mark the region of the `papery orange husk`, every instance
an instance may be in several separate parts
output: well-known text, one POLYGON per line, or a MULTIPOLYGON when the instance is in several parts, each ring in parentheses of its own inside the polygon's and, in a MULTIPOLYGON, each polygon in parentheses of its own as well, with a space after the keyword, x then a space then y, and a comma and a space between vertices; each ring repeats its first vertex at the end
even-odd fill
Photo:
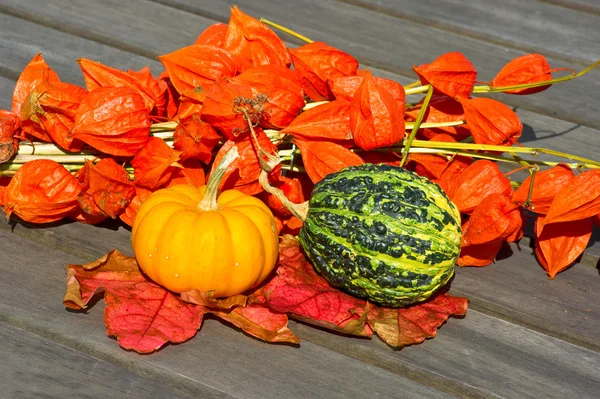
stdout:
POLYGON ((80 206, 85 213, 94 216, 105 216, 115 218, 122 213, 135 195, 135 188, 126 170, 120 165, 110 158, 105 158, 95 163, 87 160, 84 166, 78 173, 77 176, 82 185, 82 191, 78 199, 80 206))
POLYGON ((425 154, 415 153, 409 155, 408 159, 409 165, 407 165, 418 174, 427 178, 432 181, 437 182, 440 178, 442 174, 447 168, 449 161, 444 155, 425 154))
MULTIPOLYGON (((366 73, 371 73, 367 70, 358 69, 357 75, 347 76, 343 76, 335 78, 330 78, 327 82, 333 95, 334 95, 336 99, 344 99, 348 101, 351 101, 362 82, 366 73)), ((399 107, 404 107, 405 103, 405 91, 401 84, 395 81, 375 76, 372 76, 377 86, 386 88, 398 103, 399 107)))
MULTIPOLYGON (((181 121, 192 117, 197 114, 197 115, 201 115, 202 109, 202 103, 195 100, 189 97, 181 96, 178 102, 178 106, 174 119, 178 119, 181 121)), ((203 94, 204 98, 206 96, 203 94)))
MULTIPOLYGON (((533 189, 530 201, 530 209, 535 212, 543 215, 547 214, 551 203, 559 191, 575 177, 573 172, 567 164, 559 164, 549 169, 536 173, 533 182, 533 189)), ((529 194, 531 179, 529 175, 521 184, 515 192, 513 196, 513 201, 519 204, 525 203, 529 194)))
POLYGON ((307 174, 315 184, 329 174, 336 172, 346 167, 360 165, 364 163, 361 157, 343 146, 327 141, 313 141, 295 140, 294 142, 300 149, 304 166, 307 174))
POLYGON ((167 187, 179 184, 185 184, 200 187, 206 184, 206 178, 203 166, 198 159, 188 159, 181 162, 182 168, 176 168, 167 184, 167 187))
POLYGON ((451 199, 457 184, 458 178, 462 173, 465 169, 473 163, 473 159, 468 157, 456 156, 451 159, 448 163, 437 182, 451 199))
POLYGON ((141 206, 142 201, 138 195, 135 195, 129 203, 125 209, 124 212, 119 215, 120 220, 127 224, 128 226, 132 227, 134 223, 137 212, 141 206))
POLYGON ((164 107, 165 107, 164 115, 170 119, 174 120, 177 119, 177 114, 179 106, 180 98, 179 94, 173 85, 166 71, 164 71, 157 79, 161 90, 164 90, 164 95, 165 103, 164 107))
POLYGON ((87 95, 87 91, 75 85, 61 82, 42 82, 31 92, 21 110, 22 118, 39 124, 53 142, 64 150, 74 152, 79 152, 83 147, 84 143, 78 140, 74 140, 69 133, 74 124, 76 113, 83 98, 87 95))
POLYGON ((328 80, 347 76, 353 76, 357 74, 358 66, 358 61, 350 55, 334 47, 322 42, 313 42, 294 49, 289 49, 294 65, 294 69, 298 74, 302 80, 302 86, 306 95, 315 101, 333 100, 334 96, 328 85, 328 80))
POLYGON ((171 82, 178 92, 182 95, 196 99, 198 101, 202 101, 202 97, 198 98, 199 94, 197 91, 204 86, 226 78, 235 76, 238 66, 233 56, 227 51, 211 45, 192 45, 177 50, 173 52, 159 57, 166 69, 171 82))
POLYGON ((173 135, 174 140, 173 145, 175 149, 181 152, 180 155, 181 159, 197 159, 207 164, 211 161, 213 148, 217 145, 221 138, 209 124, 201 120, 199 114, 195 114, 190 117, 183 120, 178 124, 173 135))
POLYGON ((369 150, 391 146, 401 141, 405 136, 403 112, 404 108, 399 106, 397 102, 387 89, 377 85, 368 71, 355 94, 350 106, 350 127, 356 145, 364 150, 369 150))
POLYGON ((300 80, 295 71, 289 69, 281 66, 266 65, 251 68, 236 77, 229 79, 229 81, 238 84, 246 84, 251 86, 253 97, 266 96, 266 100, 262 106, 265 116, 260 122, 262 127, 280 129, 289 125, 302 110, 305 105, 304 96, 300 80))
MULTIPOLYGON (((438 94, 433 96, 425 112, 422 123, 440 123, 461 121, 465 119, 463 108, 460 103, 453 98, 438 94)), ((463 135, 464 126, 448 126, 435 128, 434 132, 443 132, 455 136, 463 135)), ((415 122, 421 110, 421 102, 419 104, 405 112, 406 120, 415 122)), ((433 135, 430 133, 425 135, 428 139, 433 135)))
POLYGON ((274 65, 286 67, 290 66, 291 60, 284 43, 269 27, 258 20, 240 11, 237 6, 232 6, 231 11, 230 18, 224 40, 223 48, 235 56, 239 64, 239 71, 242 72, 254 66, 263 65, 274 65))
POLYGON ((20 117, 10 111, 0 110, 0 163, 7 162, 18 150, 18 141, 15 137, 17 130, 20 126, 20 117))
POLYGON ((24 164, 17 171, 6 188, 4 198, 4 209, 8 218, 13 214, 28 222, 37 223, 47 223, 59 220, 78 209, 78 196, 81 191, 81 186, 76 178, 63 166, 52 160, 34 160, 24 164))
POLYGON ((378 164, 384 163, 393 166, 399 166, 402 156, 390 149, 387 151, 378 150, 374 151, 361 151, 359 154, 362 159, 367 163, 378 164))
POLYGON ((470 218, 467 231, 463 233, 462 241, 465 245, 476 245, 489 243, 498 240, 503 241, 512 236, 516 236, 518 231, 522 230, 523 222, 523 217, 518 206, 509 198, 501 194, 491 194, 484 199, 474 210, 470 218))
POLYGON ((207 95, 202 107, 201 116, 202 120, 210 124, 228 139, 233 140, 241 139, 250 132, 246 118, 242 110, 246 110, 251 120, 250 122, 254 125, 260 124, 265 116, 263 105, 266 100, 266 96, 260 96, 254 97, 251 86, 244 84, 237 84, 226 82, 221 82, 210 86, 210 90, 205 93, 207 95))
MULTIPOLYGON (((545 57, 539 54, 528 54, 516 58, 512 60, 503 67, 494 78, 490 84, 493 88, 525 84, 547 81, 552 79, 552 72, 549 64, 545 57)), ((524 95, 537 93, 547 89, 550 85, 536 87, 519 89, 504 91, 504 93, 524 95)))
POLYGON ((540 229, 544 228, 543 226, 554 223, 573 221, 586 219, 594 216, 600 213, 600 170, 595 169, 586 171, 574 177, 560 189, 551 203, 543 224, 540 229))
MULTIPOLYGON (((220 189, 224 190, 233 188, 241 191, 249 195, 253 195, 263 191, 262 187, 258 181, 262 169, 259 160, 259 149, 251 136, 246 136, 243 140, 237 141, 228 141, 221 147, 214 160, 213 165, 213 170, 219 163, 223 156, 235 145, 238 149, 239 157, 230 165, 221 181, 220 189)), ((273 144, 261 129, 255 128, 258 144, 262 150, 272 155, 276 154, 277 150, 273 144)), ((279 163, 269 174, 269 180, 273 181, 277 181, 281 173, 281 166, 279 163)), ((262 160, 266 160, 265 156, 261 155, 262 160)))
POLYGON ((471 62, 460 52, 450 52, 439 57, 431 63, 412 67, 419 77, 423 85, 430 84, 438 91, 452 97, 469 97, 475 84, 477 73, 471 62))
MULTIPOLYGON (((300 180, 296 178, 289 178, 284 176, 280 176, 278 181, 272 182, 271 185, 282 190, 287 198, 294 203, 303 203, 305 199, 300 180)), ((268 205, 275 215, 285 218, 289 218, 292 214, 282 203, 277 197, 265 191, 262 196, 263 201, 268 205)))
POLYGON ((544 222, 544 217, 539 217, 536 223, 536 233, 535 252, 540 263, 552 280, 557 274, 573 264, 586 248, 591 237, 593 224, 591 218, 583 219, 574 221, 554 223, 550 224, 544 222), (544 231, 539 232, 542 225, 544 231))
POLYGON ((496 163, 488 160, 479 160, 474 162, 463 171, 458 177, 454 187, 450 191, 450 198, 457 206, 460 212, 469 214, 489 195, 497 193, 510 198, 513 191, 510 182, 502 173, 496 163))
POLYGON ((117 156, 133 156, 143 147, 148 139, 150 131, 150 125, 149 112, 139 94, 126 87, 113 88, 105 87, 100 87, 88 93, 83 99, 77 111, 74 125, 70 133, 72 138, 81 140, 101 152, 117 156))
MULTIPOLYGON (((89 91, 93 90, 99 87, 128 87, 140 95, 149 111, 152 111, 162 95, 161 91, 156 80, 145 79, 141 79, 144 71, 136 72, 125 72, 85 58, 79 58, 78 63, 83 73, 86 86, 89 91)), ((151 74, 147 66, 145 72, 151 74)))
POLYGON ((176 169, 182 167, 178 162, 181 158, 181 152, 170 148, 162 139, 155 137, 150 137, 145 145, 133 159, 131 163, 134 169, 135 181, 136 186, 142 187, 151 190, 157 189, 169 181, 176 169))
POLYGON ((503 240, 497 240, 488 243, 476 245, 469 245, 462 247, 460 255, 457 261, 457 265, 461 267, 482 267, 487 266, 494 262, 496 257, 503 245, 503 240))
POLYGON ((60 80, 57 74, 48 65, 45 61, 41 53, 38 53, 28 64, 23 70, 16 83, 12 99, 12 112, 20 116, 21 114, 21 108, 24 104, 26 99, 33 90, 42 82, 59 82, 60 80))
POLYGON ((506 105, 496 100, 488 98, 476 98, 472 99, 464 98, 458 98, 458 100, 464 108, 466 122, 473 137, 475 143, 481 144, 500 145, 512 145, 520 137, 523 127, 521 122, 516 114, 506 105))
POLYGON ((204 30, 195 40, 194 44, 199 45, 209 45, 217 47, 221 47, 224 45, 226 33, 228 28, 228 25, 224 23, 215 23, 204 30))
POLYGON ((280 132, 283 134, 288 134, 303 140, 326 140, 349 146, 352 146, 352 133, 350 129, 350 102, 343 100, 335 100, 310 108, 302 113, 287 127, 280 132))

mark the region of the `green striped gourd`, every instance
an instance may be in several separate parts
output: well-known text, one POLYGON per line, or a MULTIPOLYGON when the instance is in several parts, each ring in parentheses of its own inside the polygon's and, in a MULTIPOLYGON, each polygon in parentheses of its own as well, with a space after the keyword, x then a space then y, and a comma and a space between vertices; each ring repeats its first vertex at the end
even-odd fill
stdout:
POLYGON ((461 236, 461 221, 459 212, 439 186, 420 176, 404 169, 383 164, 365 164, 354 167, 349 167, 327 176, 316 184, 310 199, 308 213, 299 235, 300 242, 317 270, 334 286, 341 288, 350 294, 384 306, 399 307, 425 300, 452 277, 455 263, 459 255, 461 236))

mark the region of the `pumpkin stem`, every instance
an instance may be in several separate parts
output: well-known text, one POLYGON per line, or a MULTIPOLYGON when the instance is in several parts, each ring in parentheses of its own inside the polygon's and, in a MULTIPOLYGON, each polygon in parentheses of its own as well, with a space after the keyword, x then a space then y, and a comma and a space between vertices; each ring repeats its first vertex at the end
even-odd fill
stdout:
POLYGON ((239 155, 237 147, 233 146, 225 155, 209 177, 203 199, 199 202, 197 207, 205 211, 211 211, 219 209, 217 202, 217 196, 220 183, 226 171, 233 161, 237 159, 239 155))

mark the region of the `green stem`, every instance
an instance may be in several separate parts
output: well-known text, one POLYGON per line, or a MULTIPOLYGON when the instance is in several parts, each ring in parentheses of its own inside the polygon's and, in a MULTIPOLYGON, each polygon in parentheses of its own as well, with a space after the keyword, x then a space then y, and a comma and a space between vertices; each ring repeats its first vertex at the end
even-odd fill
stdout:
POLYGON ((233 146, 225 155, 211 174, 207 183, 203 198, 197 205, 201 210, 208 211, 214 211, 219 209, 217 202, 217 197, 220 183, 227 169, 231 164, 231 163, 237 159, 239 155, 237 146, 233 146))
POLYGON ((283 26, 270 21, 262 17, 259 21, 267 25, 280 30, 290 35, 295 37, 308 43, 313 43, 314 41, 302 35, 283 26))
POLYGON ((409 150, 413 142, 417 132, 421 125, 421 123, 427 110, 427 108, 433 93, 433 86, 429 85, 429 89, 424 99, 420 110, 416 120, 413 125, 412 130, 408 138, 405 142, 402 159, 399 166, 403 167, 407 159, 409 152, 409 150))

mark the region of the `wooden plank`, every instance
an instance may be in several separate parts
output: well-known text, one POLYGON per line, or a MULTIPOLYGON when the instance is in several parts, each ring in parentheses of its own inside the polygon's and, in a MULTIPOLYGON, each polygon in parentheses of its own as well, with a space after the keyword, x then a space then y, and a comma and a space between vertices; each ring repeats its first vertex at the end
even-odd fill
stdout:
POLYGON ((538 0, 545 3, 558 5, 563 7, 600 15, 600 4, 595 0, 538 0))
MULTIPOLYGON (((501 46, 374 12, 333 0, 314 1, 306 0, 280 4, 276 7, 260 2, 240 0, 238 4, 243 11, 256 17, 265 17, 316 40, 325 41, 355 56, 364 64, 408 76, 413 76, 411 66, 430 62, 441 54, 451 51, 462 51, 474 64, 479 72, 478 80, 490 80, 507 62, 524 53, 501 46)), ((600 114, 596 113, 597 93, 600 88, 600 72, 592 71, 586 76, 532 96, 492 95, 512 105, 529 110, 591 127, 600 128, 600 114)), ((226 0, 159 0, 159 2, 202 15, 207 10, 223 18, 228 17, 230 2, 226 0)), ((549 58, 552 67, 569 67, 568 63, 549 58)))
POLYGON ((597 39, 600 16, 585 12, 533 1, 505 0, 500 3, 492 0, 474 0, 467 2, 456 0, 350 0, 349 3, 383 14, 396 16, 401 19, 412 21, 444 30, 457 33, 523 51, 539 53, 572 63, 578 62, 585 66, 597 61, 600 53, 600 44, 597 39))
POLYGON ((13 80, 0 76, 0 109, 7 110, 12 110, 12 95, 14 88, 15 83, 13 80))
POLYGON ((20 72, 37 53, 42 52, 47 62, 59 75, 61 80, 83 86, 83 76, 76 62, 79 57, 88 57, 111 66, 122 69, 139 69, 148 64, 155 75, 162 71, 162 66, 158 61, 120 50, 112 47, 48 28, 17 18, 0 13, 0 24, 2 31, 0 38, 0 75, 15 81, 20 72))
POLYGON ((0 355, 3 360, 0 364, 0 390, 5 398, 42 398, 75 397, 96 398, 108 396, 112 398, 146 398, 151 397, 192 398, 178 389, 148 378, 143 378, 124 368, 99 359, 5 323, 0 321, 0 355))
POLYGON ((115 341, 106 336, 101 302, 84 315, 66 311, 61 302, 64 291, 64 265, 82 260, 75 254, 68 254, 27 239, 17 237, 3 230, 0 233, 0 251, 3 255, 0 261, 0 269, 3 277, 0 283, 0 319, 17 327, 91 355, 99 359, 118 364, 139 374, 151 377, 178 387, 184 392, 202 397, 220 394, 249 398, 277 397, 283 395, 296 398, 317 397, 339 398, 352 397, 393 397, 400 391, 407 398, 441 398, 449 396, 415 382, 404 376, 356 361, 344 355, 308 342, 298 348, 281 345, 266 345, 216 321, 206 321, 199 335, 183 345, 171 346, 153 356, 142 356, 120 349, 115 341))

